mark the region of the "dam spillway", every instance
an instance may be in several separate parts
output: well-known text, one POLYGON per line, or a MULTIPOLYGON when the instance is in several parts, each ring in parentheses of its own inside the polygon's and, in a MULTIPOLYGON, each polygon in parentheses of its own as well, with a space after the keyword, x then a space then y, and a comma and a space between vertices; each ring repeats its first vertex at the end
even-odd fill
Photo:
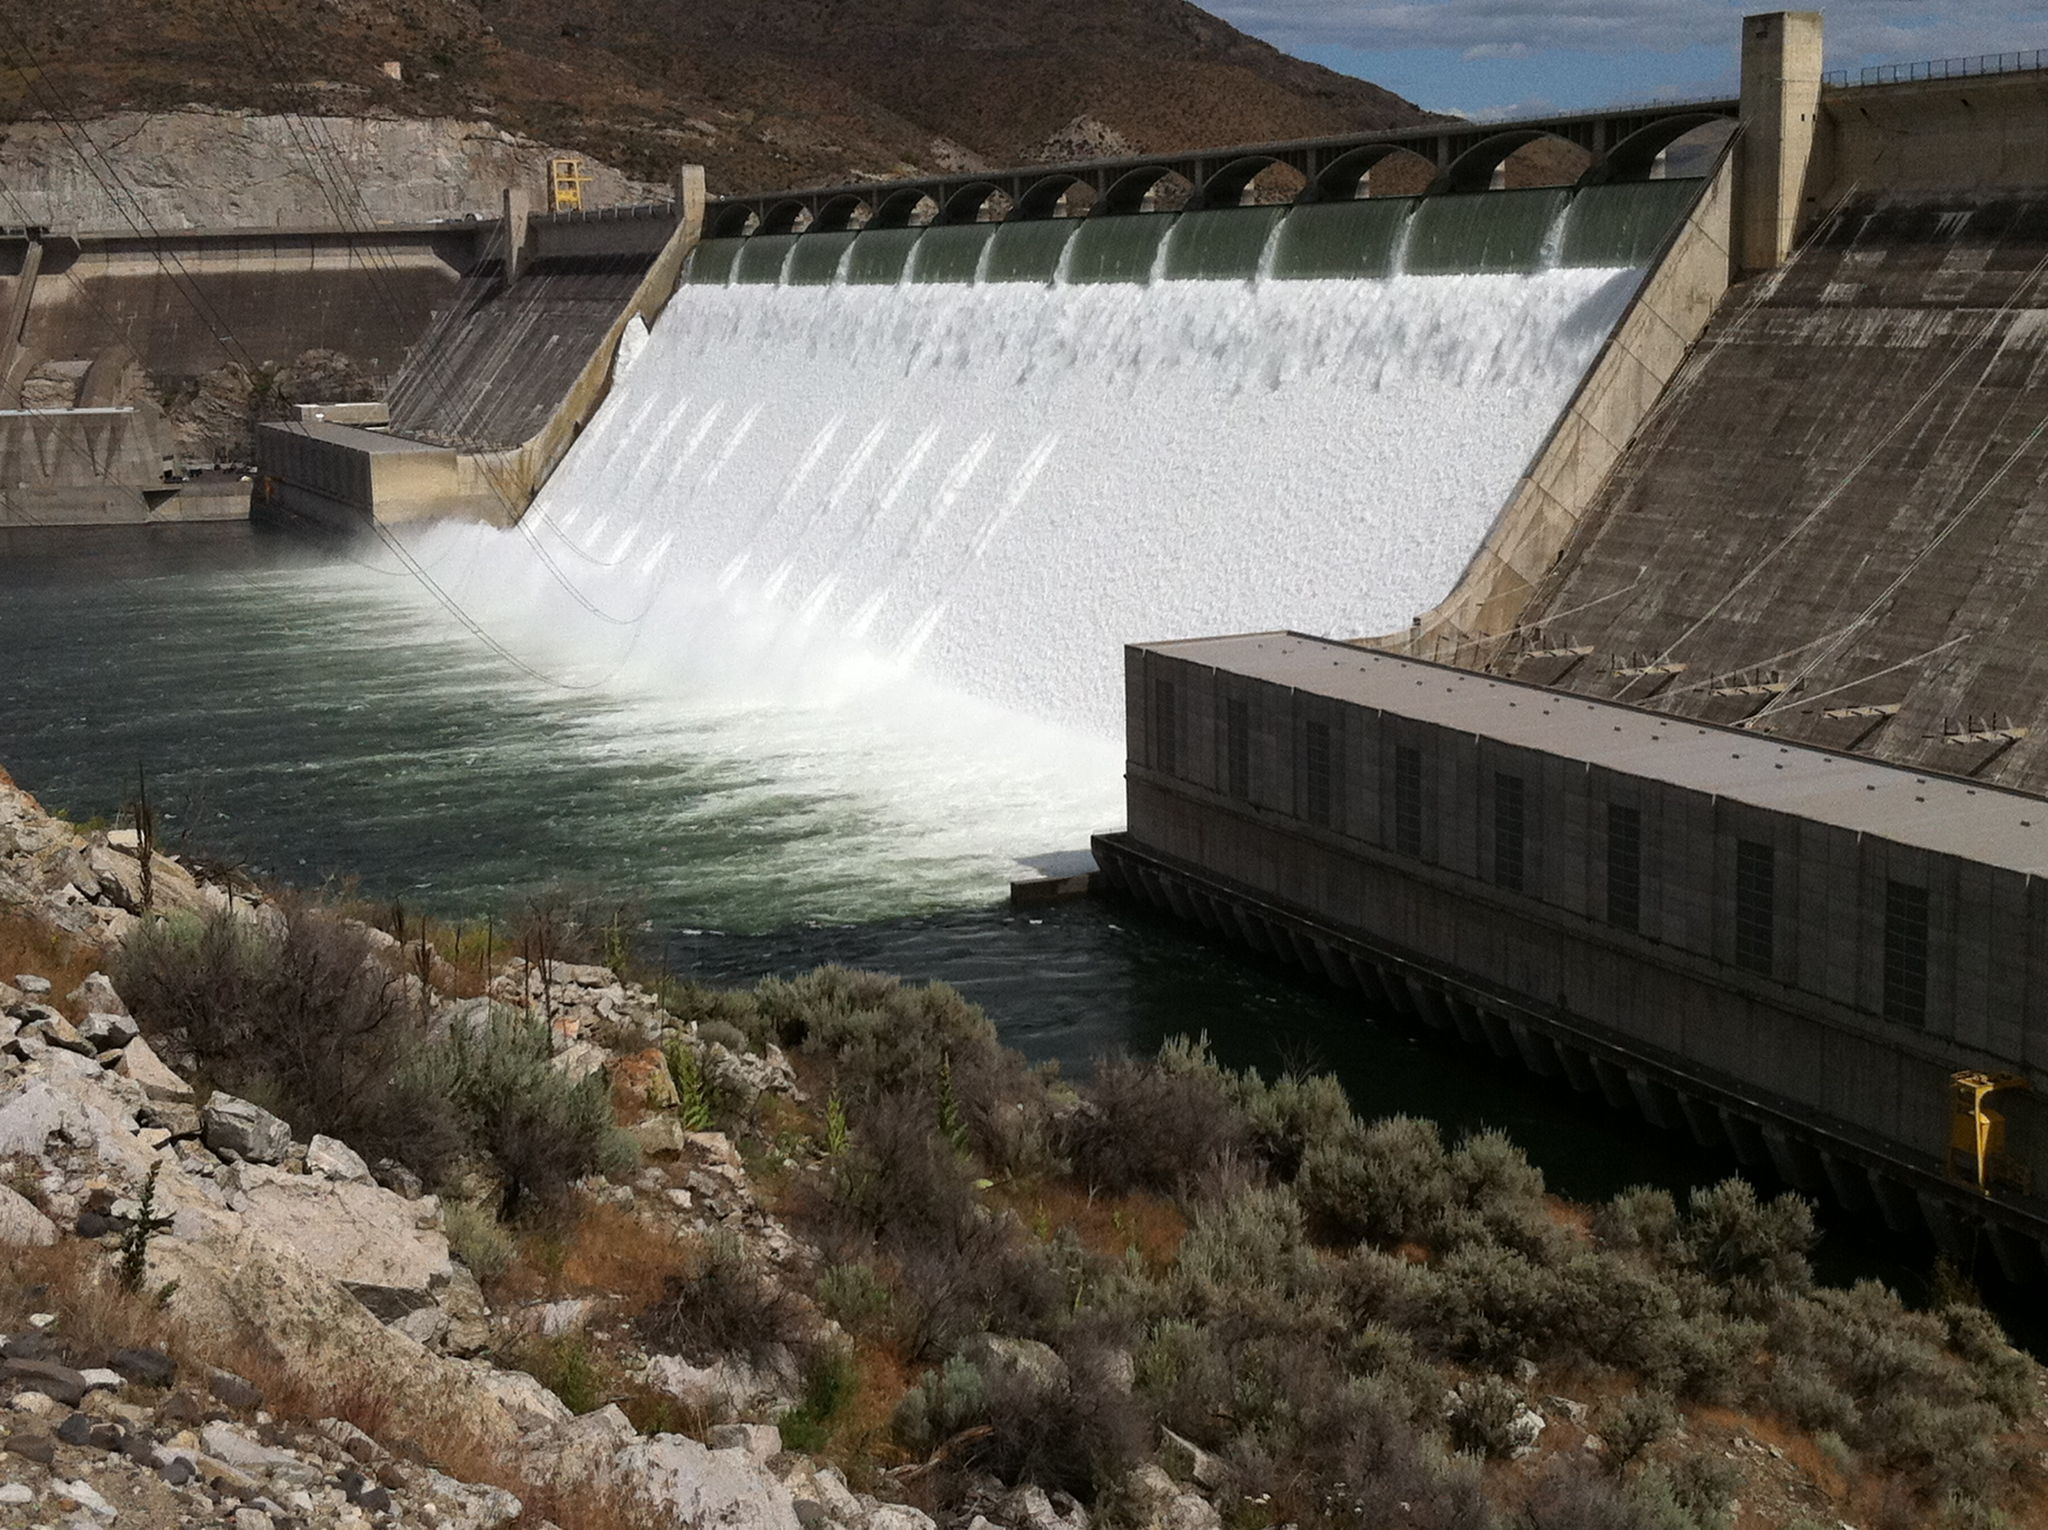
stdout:
POLYGON ((616 621, 678 587, 752 622, 782 623, 805 646, 837 646, 1017 711, 1104 737, 1120 725, 1120 645, 1151 631, 1294 627, 1353 637, 1403 626, 1454 583, 1635 291, 1644 265, 1697 189, 1692 181, 1271 208, 707 240, 652 336, 529 515, 520 535, 541 557, 496 568, 573 624, 588 603, 616 621))

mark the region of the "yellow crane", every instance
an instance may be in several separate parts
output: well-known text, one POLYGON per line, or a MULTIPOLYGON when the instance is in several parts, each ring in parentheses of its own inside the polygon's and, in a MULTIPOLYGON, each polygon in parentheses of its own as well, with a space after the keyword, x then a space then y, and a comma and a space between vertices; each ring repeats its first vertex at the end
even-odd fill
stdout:
POLYGON ((2006 1116, 1986 1103, 1995 1092, 2029 1089, 2029 1082, 2022 1076, 1965 1070, 1952 1074, 1952 1125, 1947 1167, 1952 1178, 1974 1186, 1980 1194, 1990 1196, 1993 1180, 2015 1184, 2024 1190, 2024 1171, 2006 1156, 2006 1116))
POLYGON ((582 171, 580 158, 564 156, 550 159, 550 182, 552 211, 558 214, 583 210, 583 188, 588 182, 582 171))

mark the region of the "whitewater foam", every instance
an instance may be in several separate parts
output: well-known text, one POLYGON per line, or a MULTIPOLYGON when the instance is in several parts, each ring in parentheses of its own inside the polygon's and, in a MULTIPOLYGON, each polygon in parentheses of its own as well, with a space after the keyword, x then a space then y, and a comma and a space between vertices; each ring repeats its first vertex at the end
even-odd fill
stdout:
POLYGON ((646 607, 694 613, 683 629, 645 628, 617 655, 636 671, 701 638, 713 610, 765 637, 751 658, 808 693, 861 670, 913 675, 1105 739, 1120 732, 1121 645, 1136 640, 1283 627, 1349 637, 1399 628, 1448 592, 1625 304, 1639 273, 1568 269, 1530 274, 1289 283, 1187 282, 1095 287, 969 286, 684 288, 519 531, 498 534, 512 554, 553 548, 551 579, 528 579, 496 556, 493 578, 528 588, 544 608, 547 637, 598 663, 577 607, 547 585, 573 581, 580 599, 619 619, 646 607))

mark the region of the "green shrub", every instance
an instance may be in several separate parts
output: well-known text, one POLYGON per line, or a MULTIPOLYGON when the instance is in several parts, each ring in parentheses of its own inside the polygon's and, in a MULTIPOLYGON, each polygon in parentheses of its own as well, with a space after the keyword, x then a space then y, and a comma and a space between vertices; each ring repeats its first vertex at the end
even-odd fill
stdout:
POLYGON ((736 1054, 760 1050, 748 1035, 735 1025, 723 1019, 713 1018, 700 1022, 697 1033, 697 1039, 706 1046, 719 1045, 736 1054))
POLYGON ((574 1414, 581 1415, 600 1407, 608 1400, 611 1378, 584 1334, 575 1332, 550 1337, 532 1336, 522 1339, 499 1355, 500 1363, 534 1376, 574 1414))
POLYGON ((961 1339, 980 1330, 1035 1337, 1067 1296, 1045 1249, 1010 1223, 990 1216, 979 1203, 968 1166, 940 1133, 930 1097, 915 1093, 891 1093, 876 1100, 863 1114, 844 1154, 831 1165, 828 1242, 839 1261, 885 1258, 896 1270, 896 1301, 892 1314, 898 1336, 914 1355, 928 1358, 949 1352, 961 1339))
POLYGON ((1524 1405, 1517 1389, 1499 1378, 1488 1376, 1461 1384, 1456 1390, 1447 1418, 1453 1444, 1458 1450, 1488 1459, 1504 1459, 1529 1442, 1526 1432, 1516 1424, 1524 1405))
POLYGON ((834 1345, 817 1352, 807 1370, 803 1395, 797 1406, 782 1413, 778 1423, 785 1448, 806 1453, 822 1452, 827 1446, 833 1426, 855 1394, 858 1381, 852 1356, 842 1347, 834 1345))
POLYGON ((2039 1404, 2038 1368, 2035 1362, 2012 1346, 1995 1317, 1975 1305, 1950 1304, 1938 1314, 1946 1330, 1947 1348, 1966 1366, 1983 1396, 2009 1421, 2016 1424, 2033 1415, 2039 1404))
POLYGON ((118 953, 111 976, 147 1034, 191 1051, 205 1080, 244 1097, 270 1100, 301 1136, 322 1132, 349 1142, 370 1159, 394 1157, 434 1183, 462 1145, 446 1111, 411 1068, 425 1041, 425 1020, 402 975, 384 963, 366 931, 330 914, 286 900, 278 905, 280 928, 238 915, 185 916, 138 926, 118 953))
POLYGON ((1227 1310, 1257 1292, 1292 1298, 1323 1284, 1323 1270, 1307 1240, 1301 1208, 1293 1193, 1283 1188, 1249 1189, 1197 1207, 1173 1272, 1173 1284, 1182 1291, 1196 1292, 1227 1310))
POLYGON ((1648 1484, 1598 1476, 1584 1461, 1551 1460, 1535 1485, 1515 1525, 1515 1530, 1699 1530, 1659 1478, 1648 1484))
POLYGON ((511 1236, 499 1222, 491 1209, 472 1201, 452 1198, 442 1202, 443 1223, 451 1252, 481 1281, 488 1281, 504 1273, 512 1262, 514 1247, 511 1236))
POLYGON ((1785 1194, 1763 1203, 1747 1180, 1729 1179, 1717 1185, 1692 1190, 1676 1242, 1687 1265, 1730 1292, 1737 1307, 1751 1315, 1763 1316, 1785 1299, 1803 1294, 1813 1285, 1808 1257, 1816 1238, 1811 1205, 1797 1195, 1785 1194))
POLYGON ((892 1427, 898 1439, 916 1454, 928 1454, 940 1444, 981 1420, 987 1411, 988 1392, 986 1379, 981 1370, 965 1357, 956 1355, 926 1373, 905 1393, 896 1410, 892 1427))
POLYGON ((672 1033, 664 1040, 662 1049, 666 1067, 677 1096, 677 1117, 684 1130, 699 1133, 713 1130, 717 1120, 717 1090, 706 1076, 698 1049, 681 1035, 672 1033))
POLYGON ((1335 1239, 1387 1245, 1430 1238, 1453 1201, 1454 1187, 1440 1135, 1434 1122, 1398 1115, 1311 1146, 1305 1154, 1296 1189, 1311 1220, 1335 1239))
POLYGON ((1674 1198, 1668 1190, 1647 1186, 1636 1186, 1621 1191, 1595 1211, 1591 1228, 1597 1241, 1605 1247, 1620 1251, 1640 1252, 1660 1260, 1668 1257, 1677 1239, 1679 1220, 1674 1198))
POLYGON ((617 1126, 602 1072, 575 1079, 553 1066, 552 1034, 546 1022, 500 1009, 474 1031, 455 1026, 444 1042, 416 1058, 412 1075, 424 1091, 444 1102, 441 1110, 459 1124, 464 1136, 495 1163, 503 1188, 502 1210, 510 1214, 529 1202, 556 1198, 578 1179, 594 1174, 616 1175, 631 1170, 638 1157, 632 1141, 617 1126))
POLYGON ((709 1365, 729 1357, 739 1357, 757 1369, 771 1366, 785 1354, 805 1354, 812 1324, 802 1302, 731 1237, 715 1236, 705 1246, 696 1267, 666 1278, 664 1294, 639 1319, 640 1334, 650 1350, 678 1354, 696 1365, 709 1365))
POLYGON ((1331 1075, 1287 1072, 1269 1084, 1249 1070, 1230 1081, 1231 1090, 1246 1121, 1255 1149, 1279 1179, 1292 1181, 1298 1174, 1311 1144, 1337 1139, 1356 1129, 1357 1123, 1342 1085, 1331 1075))
POLYGON ((1690 1400, 1727 1405, 1740 1399, 1755 1376, 1766 1333, 1760 1324, 1710 1311, 1698 1311, 1671 1325, 1666 1332, 1667 1350, 1652 1379, 1690 1400))
POLYGON ((1650 1449, 1675 1431, 1679 1423, 1677 1412, 1666 1398, 1654 1393, 1628 1395, 1612 1401, 1599 1412, 1595 1427, 1605 1446, 1604 1463, 1610 1470, 1619 1471, 1638 1460, 1650 1449))
POLYGON ((696 1024, 700 1039, 709 1025, 728 1026, 745 1039, 745 1050, 759 1052, 775 1036, 773 1023, 763 1013, 753 994, 746 990, 719 989, 691 982, 666 989, 664 1008, 685 1025, 696 1024))
POLYGON ((1113 1193, 1147 1192, 1179 1195, 1214 1183, 1225 1167, 1244 1157, 1251 1147, 1251 1133, 1218 1073, 1206 1067, 1176 1065, 1170 1051, 1154 1062, 1109 1059, 1099 1063, 1083 1109, 1070 1118, 1063 1146, 1077 1173, 1092 1188, 1113 1193))
POLYGON ((1557 1275, 1514 1249, 1475 1243, 1454 1249, 1427 1272, 1434 1300, 1424 1320, 1442 1351, 1460 1360, 1500 1370, 1544 1352, 1555 1332, 1561 1287, 1557 1275))
POLYGON ((1111 1387, 1092 1382, 1088 1369, 1071 1367, 1055 1380, 1018 1368, 1002 1368, 991 1373, 956 1355, 913 1385, 898 1407, 893 1426, 900 1442, 922 1456, 948 1445, 948 1474, 963 1479, 985 1471, 1006 1482, 1030 1482, 1047 1489, 1093 1498, 1143 1456, 1148 1428, 1131 1399, 1111 1387))
POLYGON ((1546 1263, 1557 1256, 1565 1238, 1549 1219, 1543 1175, 1507 1137, 1498 1131, 1483 1131, 1469 1136, 1443 1160, 1450 1185, 1450 1199, 1430 1237, 1441 1247, 1469 1241, 1502 1242, 1546 1263))
POLYGON ((888 1313, 892 1298, 888 1287, 880 1280, 871 1266, 863 1261, 855 1260, 829 1265, 819 1276, 816 1297, 822 1312, 852 1332, 866 1332, 888 1313))

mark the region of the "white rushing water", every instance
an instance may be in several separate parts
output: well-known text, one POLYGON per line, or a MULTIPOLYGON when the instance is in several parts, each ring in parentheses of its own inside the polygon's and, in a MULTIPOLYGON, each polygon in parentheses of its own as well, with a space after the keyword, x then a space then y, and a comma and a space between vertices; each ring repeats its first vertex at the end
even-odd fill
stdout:
POLYGON ((440 528, 423 536, 419 555, 462 605, 536 670, 617 693, 646 726, 621 726, 616 749, 701 728, 760 759, 763 773, 881 805, 920 854, 975 844, 1001 856, 1071 847, 1120 818, 1122 647, 1126 642, 1285 627, 1347 637, 1398 629, 1449 591, 1625 305, 1639 272, 1567 269, 1528 275, 1398 277, 1386 280, 1076 286, 684 287, 519 529, 440 528))

